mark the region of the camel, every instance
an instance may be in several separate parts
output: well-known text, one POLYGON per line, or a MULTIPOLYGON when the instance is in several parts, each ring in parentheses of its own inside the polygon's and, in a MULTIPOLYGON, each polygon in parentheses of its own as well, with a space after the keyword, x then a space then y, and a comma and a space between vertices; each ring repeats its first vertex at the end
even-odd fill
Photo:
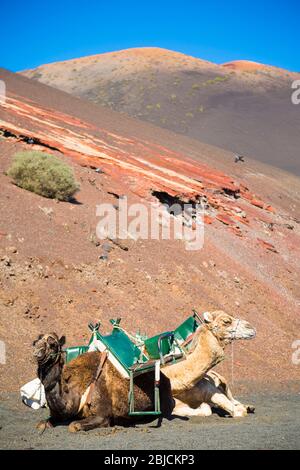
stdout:
MULTIPOLYGON (((38 365, 38 376, 44 386, 48 405, 50 410, 50 419, 39 424, 41 430, 58 422, 71 421, 69 431, 87 430, 101 426, 109 426, 121 420, 129 420, 128 411, 128 401, 129 381, 122 377, 109 361, 105 361, 99 375, 99 369, 104 353, 96 352, 88 352, 65 364, 62 352, 64 337, 60 339, 55 333, 40 336, 34 343, 34 352, 38 365), (86 395, 92 383, 94 393, 86 395)), ((196 332, 192 341, 191 350, 184 361, 166 366, 162 369, 160 389, 162 415, 169 418, 171 414, 179 416, 205 416, 211 414, 211 406, 219 406, 235 417, 242 414, 247 407, 234 400, 224 378, 210 370, 225 358, 225 346, 235 340, 254 338, 255 330, 248 322, 231 316, 222 311, 204 313, 204 323, 196 332), (172 394, 175 399, 175 408, 172 394)), ((152 398, 153 392, 153 374, 144 374, 136 378, 134 394, 137 408, 147 410, 153 406, 152 398)))
POLYGON ((196 332, 191 345, 191 352, 184 361, 163 367, 163 372, 170 380, 173 397, 176 399, 176 405, 172 413, 181 416, 208 416, 212 414, 211 406, 221 408, 234 417, 241 417, 255 410, 251 405, 244 405, 234 399, 225 379, 211 369, 225 358, 225 347, 234 340, 251 339, 255 337, 256 331, 247 321, 235 318, 223 311, 204 312, 204 323, 196 332))
MULTIPOLYGON (((88 430, 98 427, 106 427, 117 423, 132 422, 132 418, 128 414, 128 403, 129 381, 122 377, 110 362, 106 358, 106 353, 96 352, 88 352, 65 364, 62 347, 65 342, 65 337, 59 338, 55 332, 40 336, 33 344, 34 352, 38 367, 38 376, 44 386, 47 402, 50 412, 50 418, 39 423, 37 427, 42 431, 57 424, 69 422, 69 431, 74 432, 82 430, 88 430)), ((153 392, 154 374, 150 373, 140 375, 135 379, 134 390, 135 402, 137 409, 145 411, 153 408, 153 392)), ((161 409, 163 417, 170 417, 174 406, 169 380, 161 373, 160 387, 161 393, 161 409)))

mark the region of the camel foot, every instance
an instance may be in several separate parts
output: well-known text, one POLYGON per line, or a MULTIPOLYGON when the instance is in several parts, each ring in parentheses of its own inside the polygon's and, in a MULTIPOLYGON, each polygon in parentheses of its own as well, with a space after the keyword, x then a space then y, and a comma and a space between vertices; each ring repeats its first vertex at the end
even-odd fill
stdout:
POLYGON ((248 414, 252 414, 255 413, 255 407, 252 405, 246 405, 247 412, 248 414))
POLYGON ((43 420, 37 423, 36 428, 37 429, 39 430, 41 434, 47 429, 49 429, 53 427, 53 425, 50 420, 51 419, 46 419, 48 420, 43 420))
POLYGON ((248 413, 247 410, 247 408, 243 405, 236 405, 234 408, 232 416, 233 418, 237 418, 246 417, 248 413))
POLYGON ((71 423, 70 423, 68 427, 69 432, 75 433, 76 432, 80 431, 81 429, 81 425, 79 421, 75 421, 71 423))
POLYGON ((92 416, 87 418, 86 418, 79 421, 74 421, 70 423, 68 428, 70 433, 71 432, 86 431, 91 430, 95 428, 102 427, 106 427, 110 426, 110 422, 108 418, 104 418, 100 416, 92 416))

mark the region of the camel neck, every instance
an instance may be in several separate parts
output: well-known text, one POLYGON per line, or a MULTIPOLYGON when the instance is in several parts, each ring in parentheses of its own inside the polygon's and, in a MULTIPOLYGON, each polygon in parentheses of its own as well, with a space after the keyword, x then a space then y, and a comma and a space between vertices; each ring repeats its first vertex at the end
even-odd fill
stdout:
MULTIPOLYGON (((50 410, 51 418, 59 417, 60 419, 64 418, 68 418, 71 411, 67 405, 67 397, 63 390, 62 383, 62 372, 64 365, 64 360, 61 354, 56 362, 48 365, 41 366, 39 369, 39 377, 44 386, 45 390, 46 398, 48 406, 50 410)), ((78 409, 78 403, 77 406, 78 409)))
POLYGON ((205 374, 209 370, 224 359, 224 350, 218 339, 213 334, 206 326, 202 326, 196 338, 197 344, 195 348, 191 353, 187 355, 186 359, 176 364, 165 367, 163 371, 170 380, 172 389, 175 393, 185 390, 194 386, 205 374))
POLYGON ((43 385, 44 385, 45 391, 52 390, 56 383, 60 381, 61 377, 61 372, 64 365, 64 361, 62 355, 60 355, 56 361, 51 363, 47 363, 38 367, 38 376, 40 379, 43 385))

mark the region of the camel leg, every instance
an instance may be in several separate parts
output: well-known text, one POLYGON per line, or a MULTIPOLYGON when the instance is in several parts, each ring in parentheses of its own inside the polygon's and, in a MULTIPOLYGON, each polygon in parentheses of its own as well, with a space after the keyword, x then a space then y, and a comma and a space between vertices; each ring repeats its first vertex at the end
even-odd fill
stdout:
POLYGON ((230 386, 227 386, 226 391, 226 395, 231 402, 236 406, 240 407, 244 407, 247 411, 247 413, 254 413, 255 411, 255 407, 252 405, 248 404, 244 404, 239 401, 233 397, 232 393, 229 387, 230 386))
POLYGON ((229 413, 232 417, 236 418, 241 417, 245 417, 247 414, 247 410, 245 406, 241 404, 233 404, 227 397, 224 393, 214 393, 211 397, 210 401, 213 406, 216 406, 224 410, 229 413))
MULTIPOLYGON (((193 416, 197 415, 202 416, 204 411, 207 406, 211 407, 211 406, 222 409, 232 416, 236 417, 240 416, 244 416, 248 413, 245 408, 240 409, 241 405, 234 405, 226 396, 223 384, 221 385, 218 380, 213 379, 210 375, 209 380, 203 379, 191 389, 183 393, 180 397, 182 401, 176 400, 176 404, 174 413, 186 416, 193 416), (192 409, 188 404, 193 405, 192 409)), ((210 414, 212 413, 210 407, 210 414)))
POLYGON ((195 386, 179 395, 181 396, 175 399, 176 403, 175 409, 172 413, 183 416, 210 416, 212 413, 211 406, 211 397, 218 393, 222 393, 216 384, 212 377, 206 377, 198 382, 195 386))
POLYGON ((68 428, 70 432, 86 431, 99 427, 106 427, 110 426, 110 422, 108 418, 100 416, 90 416, 90 417, 80 420, 71 422, 68 428))
POLYGON ((247 404, 242 404, 241 402, 234 398, 230 389, 228 385, 226 391, 226 395, 231 402, 236 406, 246 407, 247 413, 253 413, 255 412, 255 408, 253 405, 247 404))
POLYGON ((206 417, 211 415, 212 413, 211 408, 207 403, 203 403, 197 408, 192 408, 178 399, 175 399, 175 406, 172 413, 174 415, 185 417, 197 416, 201 416, 206 417))
POLYGON ((214 371, 209 371, 208 374, 214 381, 216 386, 219 390, 221 389, 225 396, 236 406, 241 410, 243 406, 246 409, 247 413, 254 413, 255 409, 255 407, 251 405, 247 404, 247 405, 241 403, 241 402, 234 398, 230 388, 226 379, 218 373, 214 371))

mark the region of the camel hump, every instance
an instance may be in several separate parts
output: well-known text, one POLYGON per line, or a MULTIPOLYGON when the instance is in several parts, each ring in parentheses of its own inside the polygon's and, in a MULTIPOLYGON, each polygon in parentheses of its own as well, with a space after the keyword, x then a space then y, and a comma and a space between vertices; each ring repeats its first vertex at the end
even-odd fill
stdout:
POLYGON ((67 367, 74 367, 76 368, 81 366, 82 363, 85 367, 93 366, 94 365, 98 366, 100 357, 102 353, 98 351, 92 351, 88 352, 88 351, 84 353, 79 355, 78 356, 67 363, 67 367))
POLYGON ((87 352, 80 355, 66 364, 63 369, 63 378, 69 385, 71 381, 74 386, 76 384, 80 386, 80 389, 86 389, 94 379, 101 357, 101 352, 94 351, 92 352, 87 352))

